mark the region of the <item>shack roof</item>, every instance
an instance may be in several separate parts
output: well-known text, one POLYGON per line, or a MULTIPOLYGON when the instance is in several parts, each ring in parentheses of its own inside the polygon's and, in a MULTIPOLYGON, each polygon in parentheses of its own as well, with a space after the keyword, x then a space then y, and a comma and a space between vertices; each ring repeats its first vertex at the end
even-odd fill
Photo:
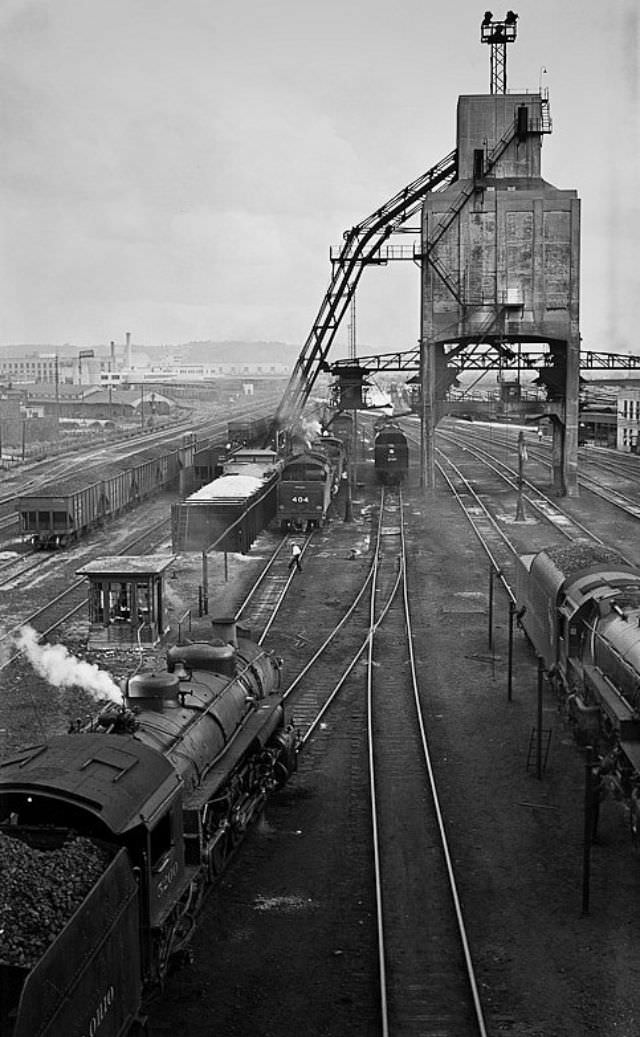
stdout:
POLYGON ((95 559, 76 571, 76 575, 119 575, 128 576, 148 574, 160 574, 176 561, 176 555, 161 555, 130 556, 113 556, 95 559))

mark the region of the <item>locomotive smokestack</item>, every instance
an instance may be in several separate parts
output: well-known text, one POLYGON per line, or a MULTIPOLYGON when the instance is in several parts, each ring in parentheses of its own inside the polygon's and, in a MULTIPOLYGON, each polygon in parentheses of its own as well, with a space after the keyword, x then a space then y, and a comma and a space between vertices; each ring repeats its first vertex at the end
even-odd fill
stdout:
POLYGON ((225 643, 231 644, 237 649, 237 633, 235 619, 227 617, 211 619, 211 623, 215 636, 225 643))

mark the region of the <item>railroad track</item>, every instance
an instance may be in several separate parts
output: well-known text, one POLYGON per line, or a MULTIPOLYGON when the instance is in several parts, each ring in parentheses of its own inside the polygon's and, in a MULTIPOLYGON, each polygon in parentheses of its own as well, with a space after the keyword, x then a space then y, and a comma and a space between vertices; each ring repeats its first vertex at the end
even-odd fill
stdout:
MULTIPOLYGON (((580 487, 597 496, 635 520, 640 519, 640 505, 637 498, 621 491, 618 487, 600 481, 582 470, 577 478, 580 487)), ((498 456, 501 448, 508 452, 509 447, 507 435, 503 444, 493 439, 488 449, 485 442, 480 442, 477 433, 461 432, 452 433, 439 430, 438 436, 441 441, 450 441, 479 456, 484 455, 488 458, 492 458, 496 466, 511 474, 514 479, 517 475, 516 470, 498 456)), ((617 476, 637 482, 640 477, 640 462, 636 459, 626 462, 615 459, 608 461, 590 456, 583 459, 584 463, 597 470, 601 470, 606 477, 617 476)), ((566 514, 529 479, 525 478, 524 483, 535 496, 528 498, 531 507, 539 512, 545 507, 550 507, 550 514, 556 511, 566 514)), ((546 452, 538 446, 527 442, 528 458, 551 471, 552 465, 546 452)), ((511 449, 517 449, 517 444, 513 443, 511 449)), ((595 539, 594 535, 590 534, 591 539, 595 539)))
POLYGON ((372 820, 375 839, 372 851, 375 875, 381 1023, 381 1033, 417 1033, 429 1037, 447 1033, 486 1034, 457 891, 421 715, 410 628, 402 499, 387 489, 381 496, 372 565, 349 607, 283 694, 300 730, 302 748, 306 747, 359 662, 367 660, 372 820), (347 652, 341 634, 348 628, 352 648, 347 652), (407 918, 424 917, 426 925, 407 925, 407 918), (422 804, 416 830, 416 801, 422 804))
MULTIPOLYGON (((0 666, 0 672, 10 667, 19 658, 19 653, 12 650, 15 635, 23 627, 29 625, 35 629, 40 639, 45 637, 61 626, 81 610, 86 608, 86 582, 84 576, 71 581, 63 590, 29 614, 21 617, 9 628, 0 633, 0 648, 6 646, 0 666)), ((152 552, 166 536, 171 519, 167 517, 138 534, 122 546, 121 553, 126 554, 137 548, 145 552, 152 552)))
POLYGON ((402 501, 386 492, 381 510, 380 544, 370 595, 370 635, 368 645, 367 687, 371 805, 376 885, 381 1034, 419 1034, 423 1037, 440 1037, 444 1034, 486 1035, 485 1025, 437 789, 436 778, 428 747, 414 657, 402 501), (408 919, 420 919, 420 924, 408 924, 408 919))

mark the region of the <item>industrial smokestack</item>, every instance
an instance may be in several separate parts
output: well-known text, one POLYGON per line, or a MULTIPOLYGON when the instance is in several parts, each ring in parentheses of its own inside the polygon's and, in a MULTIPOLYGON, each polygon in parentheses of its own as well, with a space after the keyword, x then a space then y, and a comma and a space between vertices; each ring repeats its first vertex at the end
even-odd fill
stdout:
POLYGON ((115 370, 115 342, 112 340, 110 343, 109 366, 109 371, 111 372, 115 370))
POLYGON ((131 339, 131 333, 126 331, 126 349, 127 365, 129 370, 133 369, 132 368, 131 339))

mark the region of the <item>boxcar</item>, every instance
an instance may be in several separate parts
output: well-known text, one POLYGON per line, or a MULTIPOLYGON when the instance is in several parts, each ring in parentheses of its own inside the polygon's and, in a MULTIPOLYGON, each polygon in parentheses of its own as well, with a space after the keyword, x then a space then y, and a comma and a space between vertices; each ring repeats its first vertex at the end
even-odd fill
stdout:
POLYGON ((401 483, 406 477, 408 470, 408 446, 406 436, 396 424, 385 424, 376 431, 374 443, 374 462, 377 480, 381 483, 392 485, 401 483))
POLYGON ((194 474, 195 488, 197 489, 211 482, 223 474, 223 464, 229 452, 229 447, 226 439, 223 441, 211 442, 204 446, 199 446, 194 455, 194 474))
POLYGON ((323 527, 335 487, 333 465, 325 453, 306 451, 294 455, 285 463, 277 490, 277 512, 281 530, 285 532, 289 530, 306 530, 323 527))

